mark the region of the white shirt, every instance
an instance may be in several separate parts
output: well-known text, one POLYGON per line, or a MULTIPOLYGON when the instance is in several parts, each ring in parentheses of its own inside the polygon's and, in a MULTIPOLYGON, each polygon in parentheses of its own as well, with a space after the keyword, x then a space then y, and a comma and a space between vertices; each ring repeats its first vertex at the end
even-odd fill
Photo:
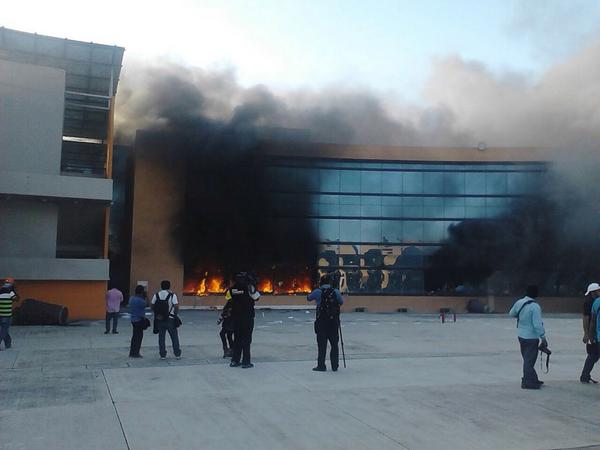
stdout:
POLYGON ((162 300, 166 299, 167 297, 170 293, 172 294, 169 300, 169 314, 170 316, 174 316, 174 305, 178 305, 178 299, 175 293, 173 293, 167 290, 162 290, 155 294, 151 300, 151 304, 155 304, 157 300, 157 295, 162 300))

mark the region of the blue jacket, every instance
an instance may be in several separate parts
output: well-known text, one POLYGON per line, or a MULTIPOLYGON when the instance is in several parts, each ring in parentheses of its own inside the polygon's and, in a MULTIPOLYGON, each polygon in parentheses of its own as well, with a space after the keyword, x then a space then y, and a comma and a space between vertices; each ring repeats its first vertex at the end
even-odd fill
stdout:
POLYGON ((523 307, 519 315, 518 328, 518 336, 523 339, 537 339, 545 337, 545 332, 542 317, 541 307, 539 305, 535 300, 526 296, 516 301, 509 312, 510 316, 517 317, 517 314, 525 302, 532 300, 534 302, 528 304, 523 307))
POLYGON ((129 310, 131 317, 131 322, 137 322, 141 320, 145 317, 145 313, 146 301, 144 298, 137 296, 132 296, 129 300, 129 310))

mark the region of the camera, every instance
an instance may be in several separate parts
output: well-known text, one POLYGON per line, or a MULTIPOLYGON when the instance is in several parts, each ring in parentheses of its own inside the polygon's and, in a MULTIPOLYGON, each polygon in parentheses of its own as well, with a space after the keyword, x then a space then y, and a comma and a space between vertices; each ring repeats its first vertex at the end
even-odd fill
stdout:
POLYGON ((538 350, 548 355, 549 357, 552 353, 550 349, 549 349, 547 344, 542 343, 542 344, 539 345, 538 350))

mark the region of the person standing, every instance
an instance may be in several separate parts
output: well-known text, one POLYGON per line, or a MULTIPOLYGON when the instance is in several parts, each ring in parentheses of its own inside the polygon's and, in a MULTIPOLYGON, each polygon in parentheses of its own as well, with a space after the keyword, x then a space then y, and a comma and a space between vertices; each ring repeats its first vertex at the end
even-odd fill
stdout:
POLYGON ((138 285, 135 289, 135 295, 130 298, 128 303, 132 327, 132 336, 130 346, 129 358, 141 358, 140 350, 143 338, 143 333, 147 326, 146 324, 145 309, 147 305, 147 301, 144 295, 145 291, 143 285, 138 285))
POLYGON ((314 328, 317 340, 318 350, 317 366, 312 369, 315 371, 326 371, 325 359, 327 348, 327 342, 329 341, 331 347, 330 352, 331 371, 337 371, 339 364, 339 350, 338 343, 339 339, 340 315, 340 307, 343 303, 343 299, 339 290, 334 288, 331 284, 331 279, 329 275, 323 275, 320 280, 320 287, 314 290, 307 296, 307 301, 316 301, 316 318, 314 324, 314 328))
POLYGON ((226 293, 226 300, 231 302, 231 316, 234 336, 232 360, 229 367, 251 368, 255 366, 251 362, 251 354, 250 350, 254 325, 255 312, 254 307, 255 302, 259 300, 260 294, 255 286, 256 282, 253 276, 245 272, 239 272, 234 277, 233 286, 226 293))
POLYGON ((538 294, 538 290, 537 286, 528 286, 526 290, 526 296, 516 301, 509 312, 510 316, 517 318, 517 326, 520 349, 523 360, 523 375, 521 385, 521 389, 539 389, 543 382, 539 380, 534 367, 537 359, 539 345, 548 347, 542 317, 542 311, 540 306, 536 301, 538 294))
POLYGON ((231 315, 232 305, 231 296, 227 301, 223 308, 222 313, 217 323, 221 325, 221 329, 219 335, 222 343, 223 351, 223 358, 233 357, 233 327, 231 315))
POLYGON ((108 290, 105 297, 106 301, 105 334, 109 334, 110 330, 110 323, 112 319, 112 334, 118 334, 117 327, 119 314, 120 310, 120 306, 123 301, 123 295, 121 291, 117 288, 113 288, 108 290))
POLYGON ((159 349, 159 353, 162 360, 166 359, 166 353, 165 336, 167 332, 169 333, 173 349, 174 354, 177 360, 181 358, 181 351, 177 327, 180 322, 178 316, 179 308, 178 299, 175 293, 170 290, 171 285, 169 280, 163 280, 161 283, 161 290, 154 295, 151 302, 155 320, 155 325, 158 331, 159 349))
POLYGON ((591 372, 595 364, 600 357, 600 354, 597 341, 594 335, 594 325, 592 322, 592 306, 594 302, 600 295, 600 285, 597 283, 590 283, 585 294, 585 300, 583 306, 583 342, 586 346, 587 357, 584 364, 580 379, 581 383, 591 383, 596 384, 599 382, 591 378, 591 372))
POLYGON ((12 344, 12 339, 9 333, 9 331, 12 321, 12 312, 14 304, 19 300, 14 287, 14 281, 11 279, 5 279, 0 289, 0 346, 4 341, 5 349, 11 348, 12 344))

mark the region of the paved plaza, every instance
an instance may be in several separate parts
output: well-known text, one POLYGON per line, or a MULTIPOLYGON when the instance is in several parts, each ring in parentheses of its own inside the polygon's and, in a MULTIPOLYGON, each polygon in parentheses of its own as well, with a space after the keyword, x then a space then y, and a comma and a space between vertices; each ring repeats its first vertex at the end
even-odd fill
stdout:
POLYGON ((104 335, 103 321, 80 322, 66 327, 12 327, 13 349, 0 352, 0 449, 12 449, 472 449, 537 449, 600 448, 600 385, 583 385, 577 380, 585 356, 579 316, 546 316, 545 323, 552 354, 550 374, 540 376, 547 384, 539 391, 520 390, 521 361, 515 334, 515 321, 505 316, 460 315, 456 323, 441 324, 435 315, 350 313, 342 316, 347 368, 325 373, 314 372, 316 344, 312 326, 313 310, 258 310, 254 335, 252 369, 230 368, 222 355, 217 325, 218 311, 183 311, 180 333, 184 358, 176 361, 171 352, 165 362, 158 357, 157 336, 146 330, 142 350, 144 358, 136 361, 127 357, 132 325, 122 316, 118 335, 104 335))

